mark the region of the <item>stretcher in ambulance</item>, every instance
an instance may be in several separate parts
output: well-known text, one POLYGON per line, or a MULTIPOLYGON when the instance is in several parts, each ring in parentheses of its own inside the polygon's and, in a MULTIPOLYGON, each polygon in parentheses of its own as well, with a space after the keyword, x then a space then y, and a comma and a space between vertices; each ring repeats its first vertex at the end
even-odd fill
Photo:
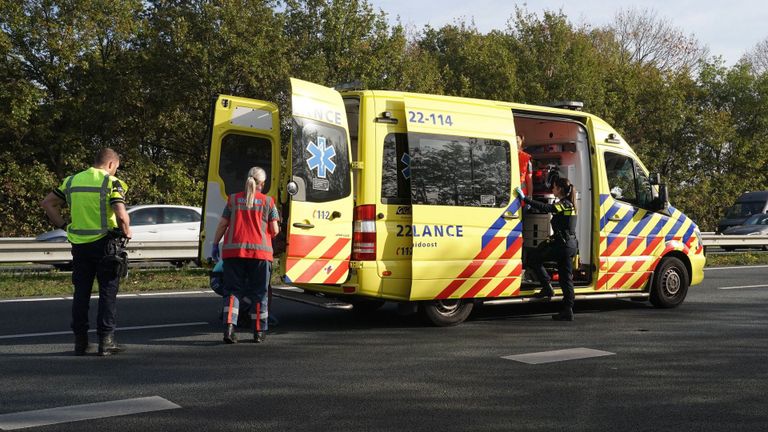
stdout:
POLYGON ((282 204, 287 247, 279 262, 285 284, 360 310, 374 309, 387 301, 397 302, 405 309, 417 310, 437 326, 455 325, 465 320, 475 306, 543 301, 532 296, 540 286, 524 271, 526 254, 550 236, 549 216, 526 208, 513 191, 520 183, 516 134, 525 136, 523 151, 530 155, 534 199, 552 201, 551 180, 554 175, 567 177, 576 187, 578 254, 574 275, 577 299, 626 298, 651 301, 656 307, 675 307, 683 302, 689 286, 702 282, 705 259, 699 231, 695 223, 671 205, 658 175, 650 174, 630 147, 610 125, 593 115, 574 109, 392 91, 348 90, 343 92, 292 78, 291 111, 281 121, 274 103, 221 95, 213 102, 211 140, 199 258, 205 262, 211 255, 210 241, 228 194, 241 190, 244 172, 253 165, 264 167, 270 175, 264 191, 282 204), (281 148, 280 126, 290 128, 291 143, 281 148))

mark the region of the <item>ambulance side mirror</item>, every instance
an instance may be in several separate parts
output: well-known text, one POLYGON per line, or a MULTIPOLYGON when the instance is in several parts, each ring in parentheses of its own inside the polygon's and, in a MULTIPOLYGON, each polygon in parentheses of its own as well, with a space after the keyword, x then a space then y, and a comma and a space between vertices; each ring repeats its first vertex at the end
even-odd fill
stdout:
POLYGON ((658 186, 658 196, 653 199, 650 210, 663 213, 666 212, 669 206, 669 201, 668 192, 666 184, 661 182, 661 177, 659 173, 649 173, 649 181, 650 185, 654 186, 658 186))
POLYGON ((288 195, 293 196, 297 194, 299 189, 297 183, 293 181, 291 181, 287 183, 286 187, 286 191, 288 195))
POLYGON ((661 177, 659 173, 650 173, 649 176, 649 181, 650 185, 660 185, 661 183, 661 177))

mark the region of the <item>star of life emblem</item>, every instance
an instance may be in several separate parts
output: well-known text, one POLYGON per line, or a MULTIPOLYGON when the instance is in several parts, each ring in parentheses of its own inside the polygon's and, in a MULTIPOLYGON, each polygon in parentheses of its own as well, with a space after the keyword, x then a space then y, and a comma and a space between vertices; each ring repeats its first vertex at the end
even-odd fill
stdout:
POLYGON ((308 159, 306 161, 310 170, 317 170, 317 177, 322 178, 326 178, 327 173, 333 174, 335 170, 336 165, 333 159, 335 156, 335 148, 332 146, 326 148, 326 138, 318 136, 317 139, 317 144, 311 141, 307 144, 306 149, 312 156, 308 159))

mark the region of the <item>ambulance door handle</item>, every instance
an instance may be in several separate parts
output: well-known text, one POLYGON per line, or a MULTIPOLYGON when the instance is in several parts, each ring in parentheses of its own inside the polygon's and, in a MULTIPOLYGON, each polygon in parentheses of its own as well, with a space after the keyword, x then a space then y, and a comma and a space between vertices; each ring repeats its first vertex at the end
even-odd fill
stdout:
POLYGON ((341 213, 337 211, 333 211, 330 216, 329 220, 332 220, 341 217, 341 213))
POLYGON ((613 216, 609 217, 610 222, 611 221, 615 221, 618 222, 622 220, 622 218, 620 217, 614 216, 613 216))
POLYGON ((505 219, 517 219, 518 217, 519 216, 515 213, 509 212, 505 212, 502 217, 505 219))
POLYGON ((314 225, 310 223, 297 223, 299 222, 291 224, 295 227, 309 229, 314 228, 314 225))

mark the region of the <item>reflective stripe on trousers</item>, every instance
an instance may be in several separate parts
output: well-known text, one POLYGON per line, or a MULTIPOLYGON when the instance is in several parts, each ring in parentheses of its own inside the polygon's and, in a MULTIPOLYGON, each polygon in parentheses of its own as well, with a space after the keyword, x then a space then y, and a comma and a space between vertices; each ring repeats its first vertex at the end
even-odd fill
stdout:
POLYGON ((236 325, 238 320, 239 310, 239 301, 237 297, 233 295, 228 296, 224 297, 224 301, 223 316, 225 324, 232 324, 236 325))

